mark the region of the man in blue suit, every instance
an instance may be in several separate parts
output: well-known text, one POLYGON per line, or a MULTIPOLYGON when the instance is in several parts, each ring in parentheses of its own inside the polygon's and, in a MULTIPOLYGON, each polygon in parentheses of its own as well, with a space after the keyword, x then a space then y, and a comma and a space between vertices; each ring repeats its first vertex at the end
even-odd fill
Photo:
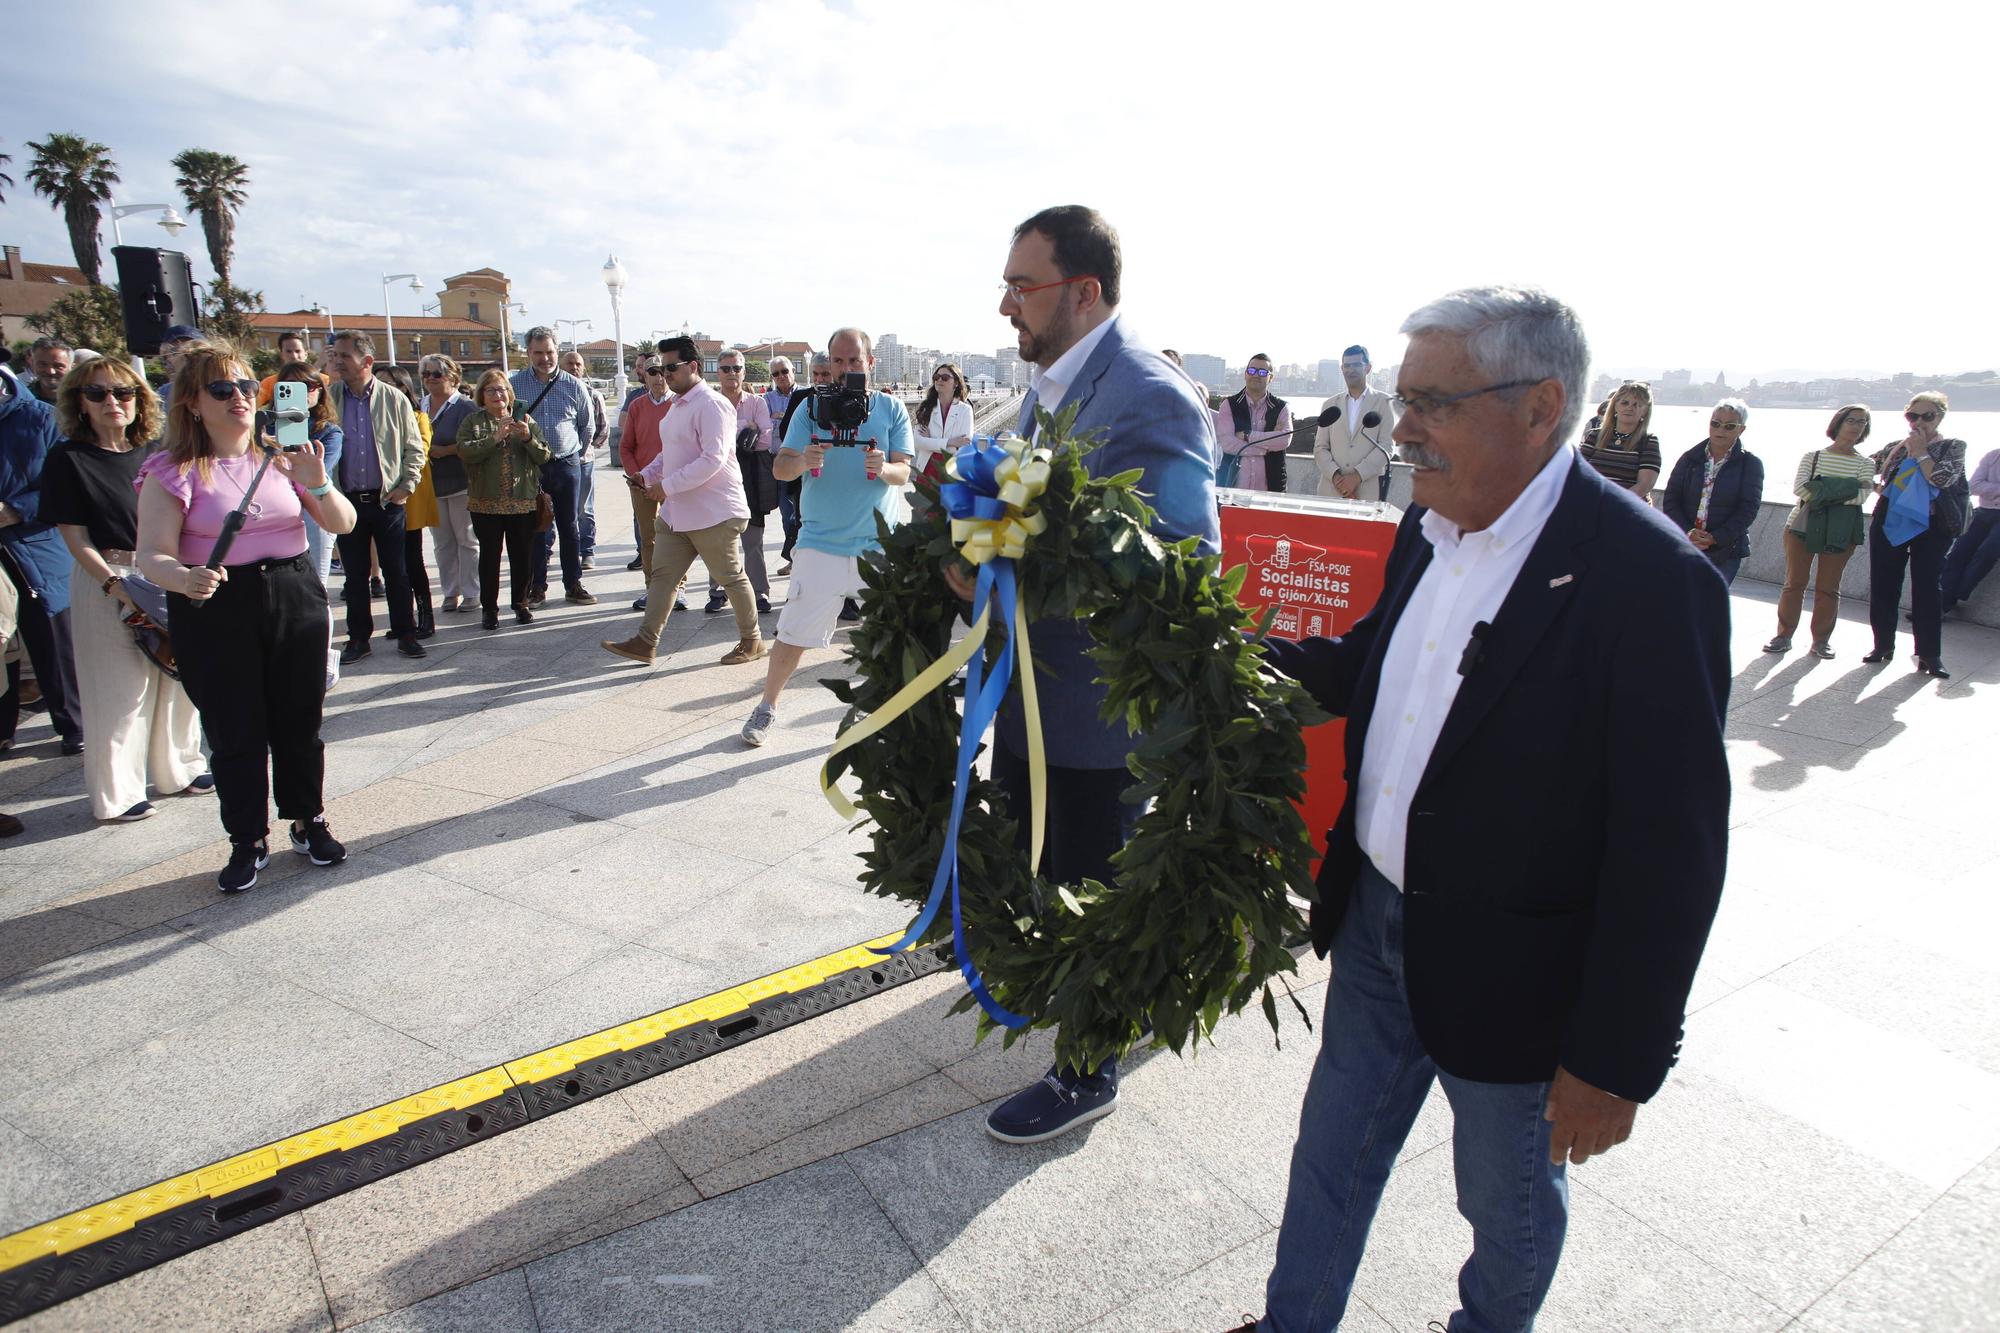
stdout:
MULTIPOLYGON (((1077 404, 1073 433, 1097 433, 1104 443, 1085 459, 1093 477, 1141 469, 1140 489, 1157 512, 1156 534, 1169 541, 1197 535, 1205 553, 1219 549, 1219 524, 1214 491, 1215 440, 1211 414, 1185 374, 1164 357, 1134 340, 1118 314, 1122 265, 1117 233, 1095 210, 1071 204, 1043 210, 1017 227, 1006 266, 1000 311, 1014 326, 1022 359, 1039 368, 1020 415, 1019 434, 1033 438, 1038 407, 1053 413, 1077 404)), ((1123 725, 1098 720, 1107 690, 1095 683, 1099 667, 1085 655, 1092 644, 1087 628, 1075 621, 1041 621, 1030 626, 1048 768, 1044 873, 1059 882, 1112 881, 1111 858, 1127 840, 1141 810, 1120 800, 1131 779, 1125 763, 1135 741, 1123 725)), ((1118 1090, 1115 1060, 1091 1072, 1057 1068, 989 1114, 988 1131, 1005 1142, 1042 1141, 1113 1111, 1118 1090)), ((1029 809, 1027 749, 1018 696, 1011 693, 996 725, 992 772, 1015 812, 1029 809)), ((970 599, 973 587, 955 569, 946 572, 958 595, 970 599)), ((1022 850, 1027 851, 1028 822, 1019 820, 1022 850)))
MULTIPOLYGON (((12 581, 19 595, 19 634, 39 682, 63 755, 81 754, 84 744, 69 617, 70 555, 55 526, 40 519, 41 472, 48 452, 61 438, 53 410, 30 394, 10 370, 0 369, 0 577, 12 581)), ((20 713, 20 671, 18 663, 8 666, 4 692, 0 692, 0 751, 12 746, 20 713)))
POLYGON ((1311 920, 1315 949, 1333 954, 1320 1053, 1308 1085, 1262 1330, 1317 1332, 1338 1326, 1390 1168, 1436 1078, 1452 1105, 1457 1207, 1473 1227, 1473 1251, 1461 1270, 1453 1331, 1531 1328, 1554 1273, 1568 1223, 1566 1167, 1622 1143, 1678 1055, 1685 1005, 1723 885, 1729 794, 1722 730, 1729 680, 1727 591, 1712 564, 1661 516, 1581 463, 1567 445, 1583 404, 1589 350, 1573 311, 1539 291, 1484 287, 1447 295, 1408 318, 1394 439, 1413 468, 1414 501, 1389 554, 1381 601, 1343 638, 1269 643, 1268 657, 1346 722, 1347 801, 1329 837, 1311 920))

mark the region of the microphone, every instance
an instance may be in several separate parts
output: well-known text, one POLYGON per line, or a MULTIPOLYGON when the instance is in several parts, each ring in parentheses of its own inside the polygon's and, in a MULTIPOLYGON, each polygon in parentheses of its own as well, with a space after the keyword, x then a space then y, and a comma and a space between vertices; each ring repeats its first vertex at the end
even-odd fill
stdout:
MULTIPOLYGON (((1338 420, 1341 414, 1341 408, 1336 404, 1322 410, 1315 419, 1315 423, 1321 427, 1329 426, 1338 420)), ((1266 442, 1270 440, 1290 437, 1291 432, 1275 432, 1247 440, 1246 445, 1266 442)), ((1371 412, 1369 416, 1379 423, 1379 415, 1371 412)))
POLYGON ((1461 676, 1469 676, 1482 660, 1484 652, 1484 640, 1492 627, 1489 622, 1479 621, 1472 626, 1468 643, 1462 654, 1457 670, 1461 676))

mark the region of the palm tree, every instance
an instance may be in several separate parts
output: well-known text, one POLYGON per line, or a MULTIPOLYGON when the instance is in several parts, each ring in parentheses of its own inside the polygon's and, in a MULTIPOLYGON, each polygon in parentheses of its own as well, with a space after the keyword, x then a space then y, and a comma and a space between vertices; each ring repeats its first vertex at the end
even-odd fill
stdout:
POLYGON ((92 286, 101 285, 98 232, 101 215, 99 205, 111 199, 111 187, 121 180, 107 147, 75 134, 51 133, 43 143, 28 142, 35 154, 26 176, 36 192, 62 211, 77 262, 92 286))
MULTIPOLYGON (((12 177, 0 170, 0 185, 4 185, 8 189, 14 188, 15 182, 12 177)), ((12 162, 11 155, 0 153, 0 167, 12 162)), ((5 202, 5 195, 0 193, 0 204, 5 202)))
POLYGON ((178 173, 176 183, 191 211, 200 215, 207 249, 221 288, 230 287, 235 215, 247 199, 248 167, 232 155, 203 149, 186 149, 171 160, 178 173))

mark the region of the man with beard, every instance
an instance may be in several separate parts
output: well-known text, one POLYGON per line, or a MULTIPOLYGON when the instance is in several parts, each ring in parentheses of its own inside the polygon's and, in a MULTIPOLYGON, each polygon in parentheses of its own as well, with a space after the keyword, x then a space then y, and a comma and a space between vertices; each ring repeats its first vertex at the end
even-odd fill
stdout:
POLYGON ((71 367, 73 351, 69 344, 54 336, 45 336, 36 339, 31 345, 28 356, 28 375, 22 377, 22 385, 37 399, 52 408, 56 402, 58 386, 71 367))
POLYGON ((1390 395, 1368 387, 1367 377, 1372 365, 1366 347, 1356 344, 1345 349, 1340 362, 1346 393, 1326 399, 1321 408, 1340 406, 1341 416, 1330 426, 1318 426, 1313 451, 1319 467, 1319 494, 1354 499, 1360 498, 1366 480, 1375 479, 1379 499, 1387 499, 1391 441, 1398 414, 1390 395), (1378 418, 1375 425, 1366 424, 1370 412, 1378 418))
MULTIPOLYGON (((1219 549, 1219 526, 1214 489, 1215 433, 1209 407, 1180 368, 1133 338, 1118 313, 1122 261, 1117 233, 1096 210, 1073 204, 1045 209, 1017 227, 1006 265, 1000 311, 1015 328, 1021 358, 1039 368, 1020 415, 1019 432, 1032 439, 1039 429, 1036 413, 1078 406, 1073 432, 1099 432, 1105 442, 1083 460, 1093 477, 1141 470, 1139 487, 1156 511, 1155 533, 1166 542, 1196 535, 1205 554, 1219 549)), ((1127 840, 1142 810, 1120 799, 1131 778, 1124 764, 1138 741, 1123 726, 1098 719, 1107 691, 1095 682, 1100 669, 1086 654, 1093 645, 1088 629, 1078 621, 1042 621, 1031 626, 1047 771, 1044 874, 1060 883, 1114 880, 1110 859, 1127 840)), ((987 1127, 992 1136, 1009 1143, 1037 1143, 1112 1112, 1117 1096, 1117 1064, 1111 1060, 1093 1071, 1059 1067, 988 1114, 987 1127)), ((1029 767, 1019 691, 1012 691, 996 724, 991 770, 1016 817, 1020 849, 1028 851, 1029 767)), ((974 585, 956 562, 943 571, 954 592, 970 601, 974 585)))

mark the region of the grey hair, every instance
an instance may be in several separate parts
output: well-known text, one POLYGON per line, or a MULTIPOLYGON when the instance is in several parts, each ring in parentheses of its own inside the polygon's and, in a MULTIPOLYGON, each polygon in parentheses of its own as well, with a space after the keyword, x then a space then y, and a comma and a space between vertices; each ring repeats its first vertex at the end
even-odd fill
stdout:
POLYGON ((1567 443, 1581 417, 1590 359, 1588 343, 1577 315, 1570 307, 1536 287, 1487 286, 1456 290, 1420 308, 1405 320, 1400 331, 1407 335, 1435 333, 1460 337, 1474 365, 1492 382, 1556 379, 1565 391, 1565 403, 1553 439, 1567 443))
POLYGON ((524 338, 524 346, 532 347, 533 343, 541 339, 546 339, 560 346, 559 341, 553 331, 548 326, 536 325, 529 329, 524 338))
POLYGON ((30 353, 46 350, 73 351, 72 345, 62 338, 54 335, 45 335, 35 339, 30 346, 30 353))
POLYGON ((793 364, 788 357, 780 355, 773 358, 767 363, 767 373, 775 373, 779 368, 790 372, 794 370, 793 364))
POLYGON ((1737 414, 1741 424, 1746 428, 1749 417, 1749 406, 1739 397, 1729 397, 1720 400, 1711 408, 1711 412, 1723 410, 1728 410, 1737 414))

